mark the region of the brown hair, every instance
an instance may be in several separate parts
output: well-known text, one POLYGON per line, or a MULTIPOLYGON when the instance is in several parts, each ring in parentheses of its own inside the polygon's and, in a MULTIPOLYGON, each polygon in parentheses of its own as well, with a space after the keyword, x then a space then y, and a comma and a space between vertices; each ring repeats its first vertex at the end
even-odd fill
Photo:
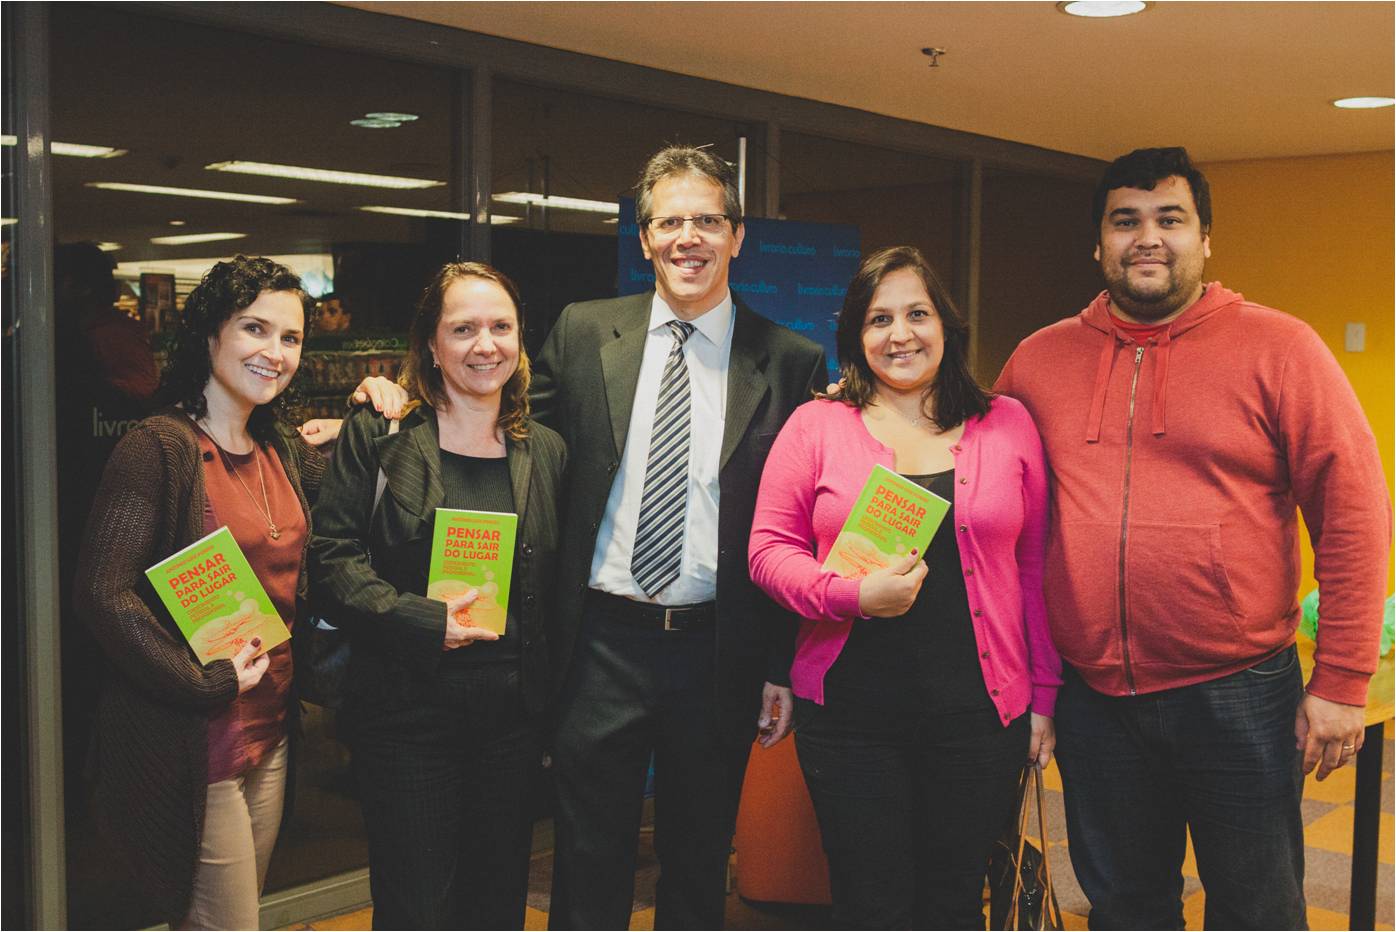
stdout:
POLYGON ((938 371, 926 394, 933 397, 933 410, 927 410, 924 397, 921 409, 943 431, 974 417, 987 413, 992 395, 979 386, 970 372, 968 362, 969 326, 952 301, 948 290, 919 250, 910 246, 897 246, 881 250, 867 257, 850 283, 836 324, 836 340, 842 384, 838 399, 861 409, 875 399, 877 380, 867 361, 862 341, 865 318, 876 289, 890 273, 909 268, 920 278, 940 319, 944 336, 944 352, 938 371))
POLYGON ((638 225, 643 229, 651 218, 653 188, 661 181, 671 177, 692 174, 702 177, 720 186, 723 190, 724 210, 734 231, 743 224, 743 214, 736 171, 728 162, 702 148, 676 144, 667 147, 654 154, 646 163, 636 186, 636 216, 638 225))
POLYGON ((456 282, 469 278, 479 278, 494 282, 504 289, 514 306, 518 322, 519 355, 517 368, 503 388, 498 423, 500 430, 511 439, 522 440, 528 436, 530 367, 523 341, 523 306, 517 286, 503 273, 483 263, 458 261, 448 263, 440 269, 424 289, 410 330, 408 351, 398 382, 413 400, 437 409, 446 407, 448 402, 441 374, 434 364, 430 343, 434 336, 442 314, 445 292, 456 282))

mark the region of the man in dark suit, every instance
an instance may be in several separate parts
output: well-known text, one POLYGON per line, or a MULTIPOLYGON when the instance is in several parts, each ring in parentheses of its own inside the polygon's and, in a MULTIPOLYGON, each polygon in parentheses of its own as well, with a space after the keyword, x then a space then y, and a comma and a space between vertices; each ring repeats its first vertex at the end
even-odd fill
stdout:
POLYGON ((536 418, 561 431, 570 448, 553 658, 558 677, 558 719, 553 755, 557 793, 555 870, 550 919, 551 928, 628 928, 646 765, 655 754, 655 846, 661 867, 655 928, 720 928, 723 921, 725 872, 746 759, 758 725, 768 746, 785 737, 793 705, 787 679, 795 624, 748 579, 747 548, 758 484, 770 445, 789 414, 827 378, 824 355, 816 344, 770 322, 734 300, 728 287, 729 263, 740 251, 745 229, 731 166, 702 150, 675 146, 652 156, 637 187, 637 217, 643 251, 655 267, 656 289, 645 294, 566 307, 534 366, 532 399, 536 418))

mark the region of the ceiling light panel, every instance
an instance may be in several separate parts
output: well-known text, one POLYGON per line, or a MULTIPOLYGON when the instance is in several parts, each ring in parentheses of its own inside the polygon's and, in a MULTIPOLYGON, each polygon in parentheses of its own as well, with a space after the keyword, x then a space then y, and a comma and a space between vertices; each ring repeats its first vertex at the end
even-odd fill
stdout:
POLYGON ((85 186, 98 189, 139 193, 263 204, 278 205, 298 203, 296 198, 199 189, 115 182, 88 182, 85 186))
POLYGON ((286 179, 403 190, 409 190, 445 186, 445 181, 344 171, 267 163, 234 160, 211 163, 204 167, 209 170, 247 174, 286 179))
POLYGON ((508 192, 491 197, 493 201, 501 203, 541 206, 550 208, 612 214, 616 214, 619 209, 619 203, 560 196, 546 196, 539 194, 520 192, 508 192))
POLYGON ((158 245, 182 245, 240 239, 245 237, 249 234, 230 232, 214 232, 210 233, 187 234, 153 237, 148 242, 158 245))

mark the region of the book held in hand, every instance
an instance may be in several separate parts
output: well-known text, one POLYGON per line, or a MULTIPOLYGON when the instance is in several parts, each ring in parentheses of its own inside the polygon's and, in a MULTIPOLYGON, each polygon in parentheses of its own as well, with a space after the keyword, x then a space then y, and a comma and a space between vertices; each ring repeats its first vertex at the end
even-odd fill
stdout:
POLYGON ((261 639, 259 655, 290 639, 290 633, 229 529, 225 525, 146 570, 146 575, 201 663, 230 658, 255 636, 261 639))
POLYGON ((846 578, 858 579, 890 565, 914 548, 922 555, 951 506, 950 502, 878 463, 873 470, 822 567, 846 578))
POLYGON ((518 518, 517 514, 436 508, 427 593, 428 598, 449 601, 473 589, 479 593, 474 603, 466 610, 464 625, 489 629, 502 636, 505 632, 518 518))

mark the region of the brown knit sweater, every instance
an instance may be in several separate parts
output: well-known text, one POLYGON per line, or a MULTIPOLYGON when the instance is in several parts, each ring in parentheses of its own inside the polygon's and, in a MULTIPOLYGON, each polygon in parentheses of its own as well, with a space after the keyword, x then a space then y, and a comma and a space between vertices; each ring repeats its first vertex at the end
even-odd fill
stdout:
MULTIPOLYGON (((210 712, 237 697, 237 678, 231 661, 223 660, 200 666, 144 575, 145 569, 203 536, 205 479, 193 427, 185 414, 171 409, 146 419, 126 434, 108 461, 84 535, 74 585, 75 608, 85 619, 109 663, 94 727, 96 772, 95 803, 99 822, 133 870, 142 890, 163 917, 177 922, 187 911, 203 824, 207 785, 207 725, 210 712)), ((318 490, 324 464, 319 454, 298 439, 272 441, 309 521, 309 500, 318 490)), ((304 555, 297 595, 303 602, 306 584, 304 555)))

